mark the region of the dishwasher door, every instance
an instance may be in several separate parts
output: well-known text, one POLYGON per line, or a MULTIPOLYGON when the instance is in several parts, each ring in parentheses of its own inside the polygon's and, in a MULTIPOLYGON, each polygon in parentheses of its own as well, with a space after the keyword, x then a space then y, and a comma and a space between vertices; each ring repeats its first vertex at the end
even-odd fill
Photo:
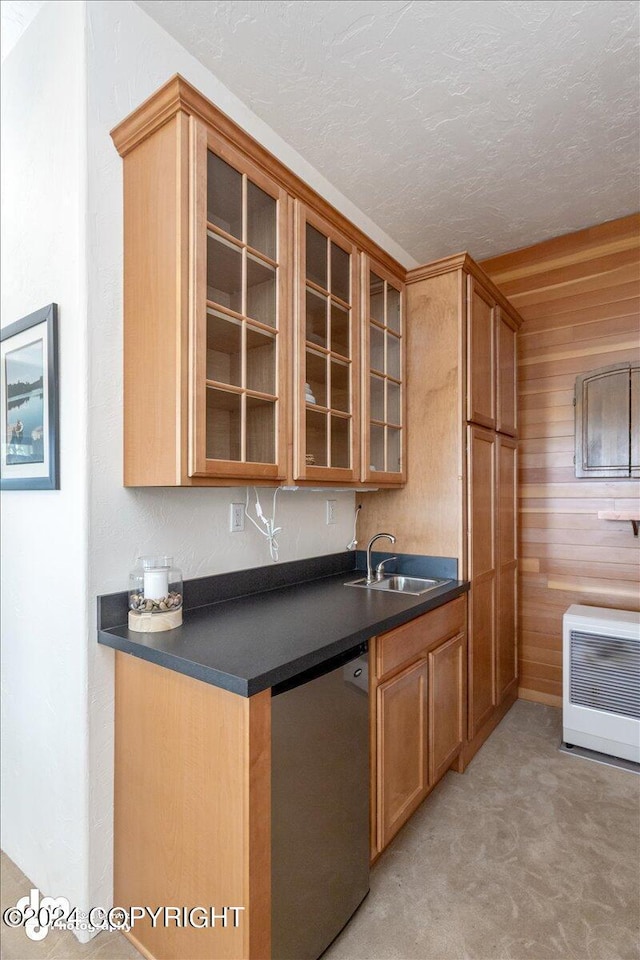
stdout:
POLYGON ((369 891, 369 710, 367 643, 276 687, 272 690, 272 960, 317 960, 348 921, 369 891))

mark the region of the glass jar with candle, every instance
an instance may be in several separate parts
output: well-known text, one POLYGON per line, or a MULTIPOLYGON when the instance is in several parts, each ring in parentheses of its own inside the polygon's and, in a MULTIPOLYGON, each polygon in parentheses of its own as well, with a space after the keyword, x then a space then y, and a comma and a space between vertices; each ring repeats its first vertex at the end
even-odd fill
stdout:
POLYGON ((173 558, 166 556, 144 556, 138 558, 137 567, 129 574, 129 628, 141 631, 153 631, 167 629, 180 625, 182 621, 183 587, 182 574, 180 570, 173 566, 173 558))

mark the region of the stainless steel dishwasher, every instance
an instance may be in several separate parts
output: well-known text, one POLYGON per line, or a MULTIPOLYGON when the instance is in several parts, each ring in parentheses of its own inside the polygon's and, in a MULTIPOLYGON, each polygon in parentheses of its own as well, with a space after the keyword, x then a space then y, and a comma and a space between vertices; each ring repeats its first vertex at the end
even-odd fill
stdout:
POLYGON ((272 689, 272 960, 316 960, 333 941, 369 891, 369 711, 367 646, 366 642, 272 689))

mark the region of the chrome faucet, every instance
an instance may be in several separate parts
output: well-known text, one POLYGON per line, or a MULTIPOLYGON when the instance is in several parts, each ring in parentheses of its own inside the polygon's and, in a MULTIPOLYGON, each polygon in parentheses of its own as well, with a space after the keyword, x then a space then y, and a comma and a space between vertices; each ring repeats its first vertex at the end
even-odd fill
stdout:
MULTIPOLYGON (((383 564, 388 561, 383 561, 376 567, 376 576, 374 577, 372 566, 371 556, 373 544, 380 538, 385 538, 390 540, 393 545, 396 541, 396 537, 388 533, 378 533, 372 537, 367 546, 367 576, 366 580, 367 584, 374 582, 374 580, 382 580, 383 576, 383 564)), ((387 558, 390 559, 397 559, 395 558, 387 558)))

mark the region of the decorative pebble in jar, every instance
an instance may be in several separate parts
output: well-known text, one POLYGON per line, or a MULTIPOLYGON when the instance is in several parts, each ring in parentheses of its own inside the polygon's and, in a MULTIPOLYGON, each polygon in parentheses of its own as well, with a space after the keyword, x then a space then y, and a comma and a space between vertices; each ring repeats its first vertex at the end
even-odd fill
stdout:
POLYGON ((153 557, 138 557, 137 566, 129 575, 129 607, 128 624, 130 629, 139 632, 155 632, 172 629, 182 624, 183 584, 181 571, 173 566, 173 558, 165 556, 153 557))

